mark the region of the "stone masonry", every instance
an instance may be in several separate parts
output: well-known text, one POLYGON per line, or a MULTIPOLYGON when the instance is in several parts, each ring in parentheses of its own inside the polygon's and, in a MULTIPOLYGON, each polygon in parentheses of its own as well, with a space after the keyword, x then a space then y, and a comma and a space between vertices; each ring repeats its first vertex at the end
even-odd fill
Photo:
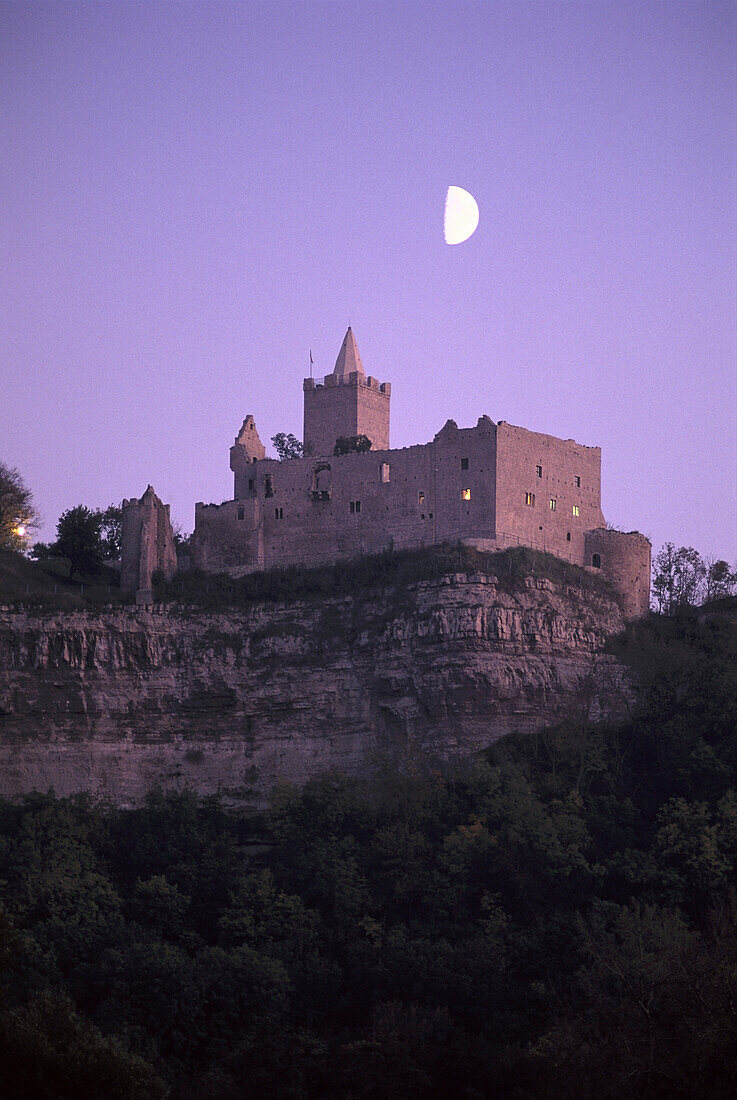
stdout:
POLYGON ((160 571, 169 579, 176 572, 177 558, 170 518, 170 505, 163 505, 150 484, 141 498, 124 499, 122 503, 122 559, 121 588, 124 592, 135 593, 137 604, 149 604, 153 603, 152 586, 152 576, 155 571, 160 571))
POLYGON ((320 383, 311 378, 304 381, 304 458, 282 462, 267 458, 252 416, 247 416, 229 454, 234 477, 234 499, 218 505, 196 503, 192 561, 199 568, 238 576, 253 571, 296 564, 316 565, 362 554, 460 541, 490 550, 522 545, 545 550, 569 561, 601 572, 620 592, 628 618, 648 613, 651 543, 637 531, 628 534, 607 529, 601 509, 601 450, 481 417, 474 428, 460 428, 450 419, 429 444, 389 450, 389 413, 391 386, 366 375, 353 333, 349 327, 332 373, 320 383), (336 439, 361 434, 371 439, 371 451, 337 456, 333 452, 336 439))

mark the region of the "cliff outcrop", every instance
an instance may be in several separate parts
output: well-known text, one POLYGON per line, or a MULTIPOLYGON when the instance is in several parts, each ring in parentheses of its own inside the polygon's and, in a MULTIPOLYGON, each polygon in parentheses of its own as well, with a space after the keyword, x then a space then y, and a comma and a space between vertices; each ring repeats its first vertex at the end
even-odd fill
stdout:
POLYGON ((286 604, 264 603, 216 614, 176 606, 64 612, 0 611, 0 794, 7 797, 51 786, 59 796, 84 789, 123 805, 135 804, 155 783, 167 787, 190 785, 202 793, 219 791, 234 801, 257 804, 278 780, 298 782, 333 767, 350 774, 366 774, 385 758, 424 761, 477 751, 510 731, 533 731, 575 711, 584 717, 621 710, 629 694, 625 671, 601 649, 606 637, 623 629, 621 609, 606 595, 530 577, 514 592, 504 591, 486 574, 455 574, 398 589, 286 604))

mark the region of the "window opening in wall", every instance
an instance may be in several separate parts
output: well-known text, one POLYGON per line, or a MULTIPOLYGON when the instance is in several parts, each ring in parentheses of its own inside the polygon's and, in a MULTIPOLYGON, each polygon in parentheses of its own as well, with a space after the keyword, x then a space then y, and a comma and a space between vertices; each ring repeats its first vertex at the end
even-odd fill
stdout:
POLYGON ((550 498, 549 505, 551 511, 555 511, 557 506, 557 502, 556 498, 550 498))
POLYGON ((383 483, 389 483, 390 479, 390 467, 388 463, 381 463, 379 469, 380 481, 383 483))
POLYGON ((461 491, 461 499, 465 500, 467 501, 471 499, 471 492, 470 488, 463 488, 461 491))
POLYGON ((425 518, 425 513, 421 513, 421 519, 424 520, 425 518))
POLYGON ((566 538, 569 543, 571 540, 571 533, 569 532, 567 532, 567 534, 566 538))
POLYGON ((248 480, 248 487, 249 491, 253 491, 255 487, 255 479, 252 478, 248 480))
POLYGON ((429 513, 429 519, 432 519, 433 517, 433 513, 429 513))
POLYGON ((601 559, 600 554, 594 553, 592 557, 592 566, 596 568, 601 568, 601 559))
POLYGON ((274 495, 273 480, 271 476, 267 475, 264 482, 264 494, 266 498, 272 497, 274 495))
POLYGON ((525 504, 528 506, 534 506, 535 502, 535 494, 532 492, 525 492, 525 504))
POLYGON ((536 468, 536 473, 538 478, 542 478, 543 474, 543 469, 541 465, 537 465, 536 468))
POLYGON ((360 513, 361 509, 361 501, 349 501, 349 510, 351 514, 360 513))
POLYGON ((237 516, 238 520, 244 520, 245 516, 245 510, 243 507, 239 507, 237 512, 237 516))
POLYGON ((425 502, 425 493, 421 491, 420 491, 418 495, 418 503, 422 506, 425 502))
POLYGON ((575 476, 574 480, 575 482, 575 486, 579 488, 581 487, 581 477, 579 476, 575 476))
POLYGON ((469 460, 466 456, 465 458, 461 458, 461 470, 468 470, 469 466, 469 460))
POLYGON ((284 518, 283 517, 283 508, 279 507, 275 508, 275 519, 279 520, 284 518))
POLYGON ((573 515, 575 516, 579 516, 580 512, 579 505, 573 505, 573 515))

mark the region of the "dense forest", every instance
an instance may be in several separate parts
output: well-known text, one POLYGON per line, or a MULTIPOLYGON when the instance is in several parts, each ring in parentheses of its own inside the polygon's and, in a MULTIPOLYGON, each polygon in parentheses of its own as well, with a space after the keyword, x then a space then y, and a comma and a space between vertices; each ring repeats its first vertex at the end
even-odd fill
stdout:
POLYGON ((611 645, 636 671, 641 686, 626 722, 594 725, 579 716, 534 736, 506 738, 462 768, 440 770, 417 756, 409 772, 381 774, 369 783, 327 775, 301 790, 279 789, 262 817, 248 817, 212 799, 153 791, 141 808, 129 810, 43 794, 0 805, 0 1096, 7 1100, 296 1098, 734 1096, 737 1086, 737 612, 732 601, 634 625, 611 645))

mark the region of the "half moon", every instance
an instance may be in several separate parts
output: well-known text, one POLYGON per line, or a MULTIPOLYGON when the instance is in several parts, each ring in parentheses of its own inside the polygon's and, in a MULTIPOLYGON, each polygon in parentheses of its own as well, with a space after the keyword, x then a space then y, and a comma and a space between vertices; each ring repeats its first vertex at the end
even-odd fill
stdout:
POLYGON ((475 199, 468 191, 456 186, 449 186, 446 197, 444 223, 444 235, 446 243, 450 245, 461 243, 468 239, 476 230, 479 220, 479 209, 475 199))

